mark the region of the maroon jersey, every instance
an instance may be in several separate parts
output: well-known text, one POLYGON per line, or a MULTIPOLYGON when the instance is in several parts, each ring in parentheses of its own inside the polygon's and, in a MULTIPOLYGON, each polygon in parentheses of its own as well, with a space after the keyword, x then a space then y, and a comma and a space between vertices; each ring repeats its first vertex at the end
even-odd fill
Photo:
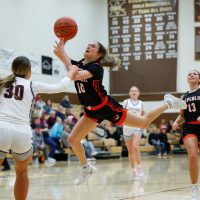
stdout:
POLYGON ((89 71, 93 76, 93 77, 87 79, 79 80, 75 81, 75 86, 79 99, 79 100, 83 106, 88 107, 93 107, 98 105, 102 103, 107 95, 107 93, 102 84, 103 77, 104 71, 103 66, 102 68, 101 64, 95 62, 91 62, 85 65, 84 66, 82 60, 77 62, 72 60, 71 63, 74 65, 76 65, 81 69, 89 71))

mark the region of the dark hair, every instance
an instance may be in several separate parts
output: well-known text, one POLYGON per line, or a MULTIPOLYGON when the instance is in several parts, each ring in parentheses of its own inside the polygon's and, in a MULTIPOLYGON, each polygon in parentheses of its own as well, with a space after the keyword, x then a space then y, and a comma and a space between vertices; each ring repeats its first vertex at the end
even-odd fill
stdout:
POLYGON ((30 62, 28 58, 23 56, 22 56, 15 58, 12 63, 12 70, 13 74, 10 75, 3 79, 0 79, 0 93, 2 92, 3 88, 9 88, 15 81, 15 77, 18 76, 22 77, 24 78, 27 73, 27 72, 31 70, 31 66, 30 62))
POLYGON ((101 55, 99 59, 98 58, 98 62, 99 62, 103 65, 101 66, 114 67, 119 66, 121 64, 121 60, 113 54, 110 54, 103 45, 104 44, 102 44, 99 42, 97 42, 99 46, 99 52, 101 55))

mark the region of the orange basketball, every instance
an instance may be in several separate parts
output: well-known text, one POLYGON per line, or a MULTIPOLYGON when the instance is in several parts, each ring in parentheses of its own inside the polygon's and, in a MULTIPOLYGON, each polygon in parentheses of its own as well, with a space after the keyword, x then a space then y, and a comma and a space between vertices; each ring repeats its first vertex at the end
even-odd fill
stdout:
POLYGON ((78 30, 78 28, 77 24, 75 20, 69 17, 62 17, 58 19, 57 19, 54 25, 54 29, 55 35, 59 38, 63 38, 67 40, 69 40, 73 38, 76 34, 78 30))

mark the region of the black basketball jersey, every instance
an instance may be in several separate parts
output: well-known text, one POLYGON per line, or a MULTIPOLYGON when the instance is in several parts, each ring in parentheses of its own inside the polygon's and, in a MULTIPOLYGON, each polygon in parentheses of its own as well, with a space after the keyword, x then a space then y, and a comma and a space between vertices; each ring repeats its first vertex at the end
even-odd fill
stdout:
POLYGON ((186 122, 198 121, 197 120, 197 119, 200 115, 200 88, 195 91, 190 93, 191 92, 186 92, 183 97, 184 102, 185 101, 187 105, 187 109, 184 110, 184 117, 186 122))
POLYGON ((83 60, 79 61, 73 61, 72 59, 71 63, 74 65, 76 65, 81 69, 89 71, 93 76, 93 77, 87 79, 79 80, 75 81, 75 87, 80 101, 82 105, 86 107, 89 106, 93 107, 98 105, 101 104, 104 99, 107 95, 107 93, 102 84, 103 77, 104 71, 103 67, 98 63, 92 62, 89 63, 85 65, 83 65, 83 60))

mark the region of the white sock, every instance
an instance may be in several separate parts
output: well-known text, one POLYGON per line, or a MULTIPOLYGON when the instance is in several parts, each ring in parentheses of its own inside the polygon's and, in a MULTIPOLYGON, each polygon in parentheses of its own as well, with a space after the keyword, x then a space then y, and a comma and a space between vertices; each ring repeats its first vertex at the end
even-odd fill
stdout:
POLYGON ((84 165, 81 165, 82 168, 87 168, 89 166, 88 163, 84 165))
POLYGON ((171 109, 170 103, 163 101, 167 106, 169 110, 170 109, 171 109))
POLYGON ((198 185, 196 184, 192 184, 191 188, 192 186, 192 189, 194 189, 198 188, 198 185))

